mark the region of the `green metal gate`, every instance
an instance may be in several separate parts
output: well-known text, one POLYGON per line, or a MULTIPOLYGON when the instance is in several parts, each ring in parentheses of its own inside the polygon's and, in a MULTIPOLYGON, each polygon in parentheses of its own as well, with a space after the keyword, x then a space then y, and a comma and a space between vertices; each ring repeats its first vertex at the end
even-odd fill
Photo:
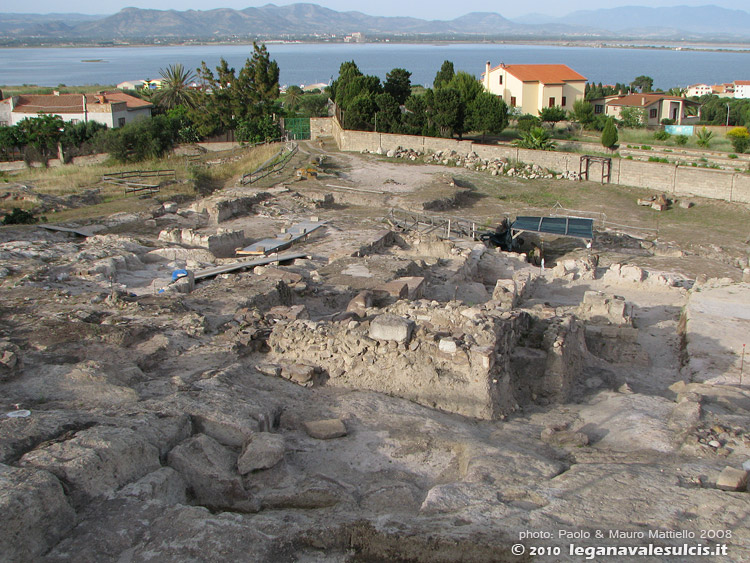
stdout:
POLYGON ((310 129, 310 118, 286 118, 284 121, 284 131, 289 134, 289 139, 294 140, 309 140, 311 136, 310 129))

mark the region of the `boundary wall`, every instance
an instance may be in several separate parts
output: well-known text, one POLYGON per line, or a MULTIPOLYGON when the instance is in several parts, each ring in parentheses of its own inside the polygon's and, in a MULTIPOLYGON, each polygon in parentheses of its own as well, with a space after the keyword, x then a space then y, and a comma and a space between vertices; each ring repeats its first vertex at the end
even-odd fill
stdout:
MULTIPOLYGON (((542 166, 558 173, 568 171, 579 172, 580 154, 550 151, 538 151, 506 146, 488 145, 450 139, 349 130, 343 129, 336 118, 311 118, 311 137, 332 136, 340 150, 357 152, 383 150, 394 150, 398 147, 425 152, 449 151, 453 150, 462 155, 474 152, 482 159, 502 158, 542 166)), ((733 171, 698 168, 659 163, 612 158, 611 183, 647 189, 677 196, 694 196, 750 204, 750 175, 733 171)), ((592 182, 601 177, 601 164, 591 163, 589 174, 592 182)))

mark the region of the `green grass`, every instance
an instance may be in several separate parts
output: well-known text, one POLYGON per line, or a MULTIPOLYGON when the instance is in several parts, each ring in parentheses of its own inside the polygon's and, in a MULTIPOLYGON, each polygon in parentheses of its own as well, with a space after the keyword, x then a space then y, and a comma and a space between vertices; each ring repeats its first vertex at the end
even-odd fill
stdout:
MULTIPOLYGON (((153 200, 139 198, 137 194, 126 194, 123 187, 101 182, 101 177, 106 174, 131 170, 175 169, 177 183, 166 184, 154 197, 162 201, 177 198, 193 198, 206 194, 227 184, 233 184, 241 174, 251 171, 278 151, 279 145, 262 145, 248 150, 242 158, 220 165, 193 168, 187 164, 185 158, 175 157, 121 165, 110 160, 102 164, 88 165, 68 165, 52 168, 33 168, 7 174, 4 179, 30 186, 35 192, 55 196, 62 197, 96 188, 100 190, 101 203, 74 209, 66 209, 57 213, 45 212, 50 223, 93 218, 126 211, 141 211, 153 204, 153 200), (195 171, 200 172, 199 178, 195 171)), ((0 209, 9 211, 14 207, 31 210, 38 206, 33 203, 8 199, 0 201, 0 209)), ((223 153, 212 153, 217 159, 223 153)))

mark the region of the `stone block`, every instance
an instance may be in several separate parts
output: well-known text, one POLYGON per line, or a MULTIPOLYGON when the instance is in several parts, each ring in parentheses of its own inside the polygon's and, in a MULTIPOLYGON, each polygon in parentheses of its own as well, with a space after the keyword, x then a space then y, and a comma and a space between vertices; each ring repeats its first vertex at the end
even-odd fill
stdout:
POLYGON ((179 473, 169 467, 163 467, 122 488, 118 494, 121 497, 133 497, 143 501, 155 501, 170 505, 177 504, 185 504, 187 500, 186 493, 186 483, 179 473))
POLYGON ((349 303, 346 310, 348 312, 352 312, 360 317, 364 317, 366 314, 366 309, 372 306, 372 300, 373 296, 372 292, 368 290, 364 290, 355 296, 349 303))
POLYGON ((439 349, 442 353, 452 354, 456 353, 457 349, 457 345, 455 341, 451 338, 442 338, 439 342, 439 349))
POLYGON ((746 491, 748 476, 748 471, 743 469, 738 469, 728 466, 726 466, 722 471, 716 483, 717 488, 726 491, 746 491))
POLYGON ((338 419, 323 419, 325 420, 309 421, 304 423, 305 430, 310 437, 323 440, 336 438, 346 436, 348 432, 342 420, 338 419))
POLYGON ((414 276, 409 277, 403 277, 393 281, 406 283, 408 288, 408 294, 407 296, 409 300, 421 299, 423 296, 425 281, 425 277, 414 276))
POLYGON ((518 297, 516 283, 513 279, 498 279, 492 294, 492 299, 501 302, 503 305, 511 308, 517 306, 518 297))
POLYGON ((281 377, 292 381, 299 384, 304 384, 312 381, 315 373, 315 368, 312 366, 301 364, 295 364, 291 365, 286 365, 281 367, 281 377))
POLYGON ((583 447, 589 444, 589 439, 587 435, 581 432, 577 432, 568 430, 558 430, 554 428, 545 428, 541 433, 541 439, 545 442, 557 446, 583 447))
POLYGON ((395 280, 379 285, 375 288, 374 292, 385 292, 390 296, 399 299, 404 299, 408 297, 408 284, 400 280, 395 280))
POLYGON ((71 499, 75 506, 81 506, 92 499, 113 493, 124 485, 136 480, 160 467, 159 452, 143 435, 128 428, 118 428, 98 426, 77 433, 72 439, 61 442, 49 443, 24 455, 20 460, 20 464, 50 471, 67 484, 71 499))
POLYGON ((256 512, 261 504, 245 490, 240 476, 236 473, 237 457, 233 452, 205 434, 198 434, 179 444, 168 454, 168 464, 182 475, 192 491, 197 503, 212 509, 229 510, 241 512, 256 512))
POLYGON ((407 342, 411 335, 413 328, 413 322, 395 315, 385 314, 377 317, 371 321, 369 333, 370 337, 376 340, 382 340, 400 342, 407 342))
POLYGON ((42 470, 18 468, 0 464, 0 561, 39 561, 45 553, 62 539, 76 525, 76 514, 68 503, 61 483, 49 472, 42 470))
POLYGON ((237 464, 238 470, 240 474, 244 475, 257 470, 268 469, 275 466, 283 459, 286 448, 284 437, 278 434, 274 434, 266 432, 262 432, 255 435, 244 447, 238 459, 237 464))

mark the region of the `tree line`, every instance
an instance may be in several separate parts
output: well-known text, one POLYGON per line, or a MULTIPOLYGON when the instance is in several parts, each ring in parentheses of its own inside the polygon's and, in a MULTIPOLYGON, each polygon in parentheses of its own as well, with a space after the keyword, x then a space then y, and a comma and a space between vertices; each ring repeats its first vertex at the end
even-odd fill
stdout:
POLYGON ((474 76, 462 71, 456 72, 452 62, 445 61, 433 80, 433 87, 416 93, 412 92, 411 73, 403 68, 395 68, 386 74, 386 80, 382 84, 378 76, 364 75, 353 61, 341 63, 338 78, 330 85, 330 96, 342 113, 342 127, 349 129, 439 137, 461 137, 471 131, 486 134, 498 134, 507 126, 509 111, 504 101, 492 94, 486 92, 474 76))

